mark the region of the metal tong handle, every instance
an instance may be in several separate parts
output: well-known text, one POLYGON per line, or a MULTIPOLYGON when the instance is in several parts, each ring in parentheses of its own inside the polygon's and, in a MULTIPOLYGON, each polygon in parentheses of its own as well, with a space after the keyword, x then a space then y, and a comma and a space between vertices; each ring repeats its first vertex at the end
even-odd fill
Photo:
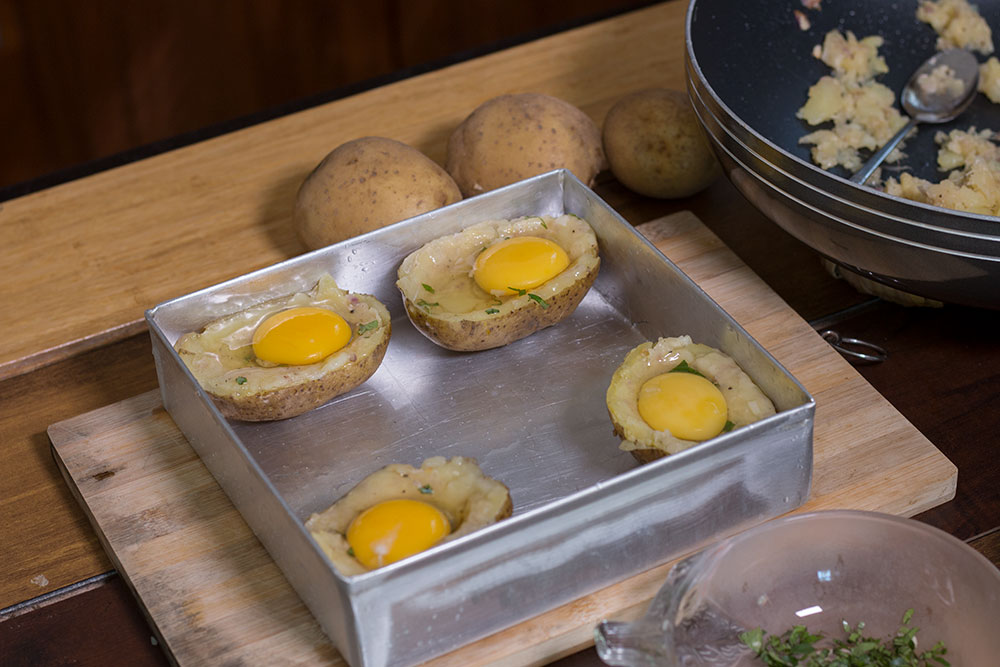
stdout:
POLYGON ((888 351, 872 343, 855 338, 841 337, 839 333, 830 329, 820 331, 820 336, 852 363, 859 364, 879 363, 888 359, 888 351))

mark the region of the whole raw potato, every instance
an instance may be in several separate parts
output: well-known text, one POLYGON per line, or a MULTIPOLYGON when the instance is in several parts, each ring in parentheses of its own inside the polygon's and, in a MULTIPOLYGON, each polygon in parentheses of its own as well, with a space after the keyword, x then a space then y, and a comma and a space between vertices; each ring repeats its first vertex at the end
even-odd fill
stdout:
POLYGON ((599 128, 584 112, 563 100, 544 94, 525 93, 498 96, 483 103, 457 127, 449 138, 446 167, 464 196, 471 196, 559 168, 567 168, 585 184, 592 184, 596 175, 605 166, 599 128))
POLYGON ((604 147, 612 173, 627 188, 642 195, 666 199, 690 196, 707 187, 722 173, 687 97, 683 92, 664 89, 651 89, 630 94, 620 99, 611 109, 605 119, 603 131, 604 147))
POLYGON ((442 168, 415 148, 401 142, 381 137, 365 137, 342 144, 327 155, 305 180, 299 190, 294 211, 293 224, 302 242, 311 249, 323 247, 461 200, 462 196, 456 184, 442 168))

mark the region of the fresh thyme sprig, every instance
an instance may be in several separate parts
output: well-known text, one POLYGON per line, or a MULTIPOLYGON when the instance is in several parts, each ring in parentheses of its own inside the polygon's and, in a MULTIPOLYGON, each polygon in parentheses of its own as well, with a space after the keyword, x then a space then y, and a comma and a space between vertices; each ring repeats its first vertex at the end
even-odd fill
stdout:
POLYGON ((817 646, 824 638, 822 634, 811 634, 804 625, 797 625, 779 636, 767 635, 760 627, 741 633, 738 638, 766 665, 774 667, 949 667, 950 663, 943 656, 948 652, 943 643, 938 642, 925 652, 917 652, 915 636, 919 629, 908 626, 914 611, 910 609, 903 615, 901 627, 890 641, 862 635, 865 625, 862 621, 853 629, 845 620, 842 625, 847 639, 833 639, 828 646, 817 646))

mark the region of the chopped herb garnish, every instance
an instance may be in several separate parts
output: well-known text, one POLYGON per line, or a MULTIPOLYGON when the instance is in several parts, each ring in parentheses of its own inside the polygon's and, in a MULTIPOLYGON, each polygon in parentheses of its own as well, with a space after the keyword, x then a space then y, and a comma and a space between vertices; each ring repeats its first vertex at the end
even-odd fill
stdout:
POLYGON ((247 382, 247 378, 243 376, 238 376, 235 380, 237 384, 242 385, 246 383, 247 382))
POLYGON ((722 431, 723 432, 727 432, 731 431, 735 428, 735 424, 731 421, 727 420, 724 425, 722 431))
POLYGON ((547 225, 542 217, 538 217, 539 220, 542 227, 546 229, 548 229, 547 225))
POLYGON ((760 627, 739 634, 739 638, 757 657, 762 663, 771 667, 783 666, 822 667, 928 667, 932 664, 947 667, 951 664, 944 657, 948 650, 940 641, 928 650, 921 653, 917 653, 915 637, 918 628, 908 627, 914 610, 910 609, 903 615, 902 625, 891 641, 862 635, 865 625, 862 621, 853 629, 845 620, 842 625, 847 639, 833 639, 828 646, 816 646, 824 638, 822 634, 811 634, 805 626, 796 625, 780 636, 768 636, 760 627))
POLYGON ((426 310, 428 310, 432 307, 439 306, 439 302, 435 302, 431 303, 423 299, 418 299, 415 303, 426 310))
POLYGON ((669 371, 667 372, 682 372, 689 373, 703 377, 705 377, 703 374, 692 367, 685 360, 681 360, 679 364, 669 371))
POLYGON ((347 551, 347 555, 354 557, 355 555, 355 551, 354 553, 353 547, 349 547, 347 551))
POLYGON ((370 322, 361 324, 358 327, 358 334, 360 335, 377 328, 379 324, 377 319, 370 322))
POLYGON ((429 285, 425 283, 422 283, 422 287, 428 292, 433 294, 435 292, 434 288, 429 285))
POLYGON ((495 314, 500 312, 499 309, 490 307, 492 308, 485 309, 485 313, 490 314, 495 314))
POLYGON ((507 290, 508 289, 516 293, 520 296, 527 294, 527 290, 508 286, 507 290))
POLYGON ((544 309, 548 309, 549 305, 543 298, 538 295, 531 293, 533 294, 528 294, 528 297, 535 302, 544 309))
POLYGON ((429 484, 426 484, 418 488, 421 494, 429 494, 433 493, 433 489, 432 488, 429 484))

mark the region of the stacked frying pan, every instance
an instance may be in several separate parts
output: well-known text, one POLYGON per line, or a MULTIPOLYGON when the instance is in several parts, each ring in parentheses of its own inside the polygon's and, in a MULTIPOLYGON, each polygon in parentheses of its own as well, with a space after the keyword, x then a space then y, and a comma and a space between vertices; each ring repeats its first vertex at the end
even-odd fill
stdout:
MULTIPOLYGON (((898 94, 914 70, 936 51, 937 33, 916 18, 917 0, 843 0, 823 2, 818 10, 804 7, 799 0, 691 0, 686 27, 686 78, 692 103, 730 180, 751 202, 778 225, 844 269, 902 291, 940 301, 1000 309, 1000 218, 966 213, 917 203, 850 182, 846 170, 825 171, 811 163, 808 146, 798 144, 799 138, 815 129, 794 115, 806 100, 808 88, 830 69, 811 54, 829 30, 852 31, 859 38, 879 34, 885 41, 879 51, 891 71, 877 79, 898 94)), ((915 175, 936 182, 945 177, 936 167, 935 132, 972 127, 1000 130, 1000 107, 979 94, 969 109, 959 119, 943 125, 918 125, 918 134, 907 141, 903 168, 915 175)), ((996 32, 994 36, 1000 49, 1000 3, 983 1, 979 10, 996 32)))

